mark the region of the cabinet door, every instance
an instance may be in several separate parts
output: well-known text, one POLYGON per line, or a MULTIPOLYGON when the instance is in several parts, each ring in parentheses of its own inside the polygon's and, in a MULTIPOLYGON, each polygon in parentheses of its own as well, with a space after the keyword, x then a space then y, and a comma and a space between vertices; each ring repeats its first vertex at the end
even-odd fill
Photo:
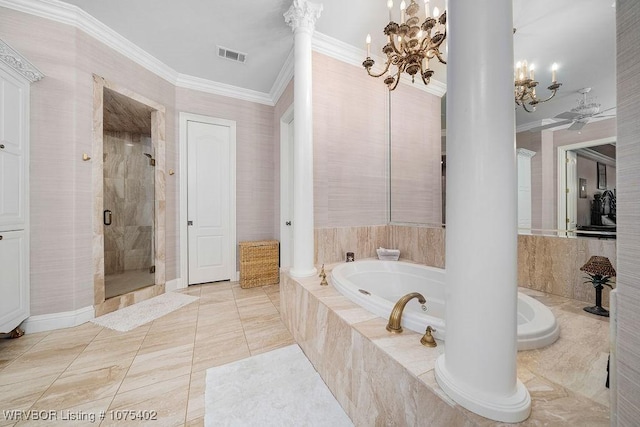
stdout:
POLYGON ((27 241, 27 235, 25 231, 18 231, 4 232, 0 231, 0 333, 10 332, 29 316, 29 291, 27 261, 28 254, 26 249, 27 241))
POLYGON ((26 193, 26 168, 27 162, 26 141, 28 129, 26 128, 28 85, 0 68, 0 230, 15 229, 23 229, 26 221, 25 201, 26 193))

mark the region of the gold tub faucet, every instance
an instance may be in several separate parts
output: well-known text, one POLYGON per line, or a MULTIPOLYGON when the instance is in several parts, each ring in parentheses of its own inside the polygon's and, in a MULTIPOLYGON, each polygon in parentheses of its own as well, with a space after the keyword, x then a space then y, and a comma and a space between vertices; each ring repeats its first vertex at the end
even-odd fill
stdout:
POLYGON ((423 295, 417 292, 413 292, 406 295, 400 298, 395 305, 391 312, 388 323, 386 328, 389 332, 396 333, 401 333, 403 330, 401 326, 401 322, 403 311, 406 305, 410 300, 414 298, 418 298, 418 300, 421 304, 425 304, 426 300, 423 295))

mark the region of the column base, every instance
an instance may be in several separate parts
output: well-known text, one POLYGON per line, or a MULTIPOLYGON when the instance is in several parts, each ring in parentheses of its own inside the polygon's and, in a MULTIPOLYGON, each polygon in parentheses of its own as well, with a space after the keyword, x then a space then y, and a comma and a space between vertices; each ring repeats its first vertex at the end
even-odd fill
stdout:
POLYGON ((293 267, 289 270, 289 274, 293 277, 299 278, 310 277, 318 274, 317 270, 314 266, 312 269, 297 269, 293 267))
POLYGON ((531 401, 529 393, 520 380, 517 379, 516 390, 513 395, 501 397, 489 394, 467 389, 463 386, 457 384, 456 380, 446 368, 445 359, 445 355, 441 355, 436 361, 435 370, 435 376, 438 384, 445 392, 450 397, 457 403, 469 410, 484 417, 500 422, 515 423, 524 421, 529 417, 531 409, 531 401))

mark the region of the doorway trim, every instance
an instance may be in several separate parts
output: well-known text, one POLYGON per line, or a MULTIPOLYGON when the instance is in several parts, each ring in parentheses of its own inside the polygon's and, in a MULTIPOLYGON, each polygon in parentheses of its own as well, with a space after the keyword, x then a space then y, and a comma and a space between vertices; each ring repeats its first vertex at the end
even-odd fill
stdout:
POLYGON ((600 139, 585 141, 557 147, 557 219, 558 235, 563 236, 567 235, 566 216, 566 208, 567 210, 566 199, 567 177, 565 165, 566 152, 568 151, 613 143, 617 141, 617 136, 614 136, 600 139))
POLYGON ((292 103, 283 114, 280 119, 280 219, 280 228, 279 226, 280 238, 281 268, 287 268, 291 267, 292 259, 292 250, 289 239, 282 238, 288 233, 291 226, 287 226, 286 222, 292 220, 292 215, 285 215, 293 209, 293 194, 289 193, 290 186, 290 182, 293 178, 290 173, 293 166, 290 162, 293 145, 293 141, 289 132, 291 123, 294 121, 294 107, 292 103), (284 266, 281 259, 287 259, 284 266))
MULTIPOLYGON (((179 177, 180 187, 179 233, 180 245, 179 249, 180 257, 180 278, 177 284, 177 288, 187 288, 189 284, 188 274, 189 270, 188 255, 188 206, 187 155, 187 122, 192 121, 227 126, 231 124, 235 125, 234 121, 202 115, 184 112, 179 112, 179 154, 180 162, 179 177)), ((237 262, 237 240, 236 205, 236 133, 230 138, 229 155, 229 216, 230 220, 229 251, 231 257, 230 261, 232 268, 231 281, 238 281, 237 262)))
POLYGON ((165 106, 94 74, 93 79, 93 140, 92 147, 93 157, 87 157, 92 163, 93 203, 93 210, 94 312, 96 317, 165 293, 166 274, 165 269, 166 224, 165 166, 166 162, 165 143, 165 106), (156 165, 154 169, 155 195, 154 208, 155 262, 154 285, 105 300, 104 241, 103 215, 104 203, 104 169, 103 152, 104 130, 104 92, 106 88, 153 108, 151 115, 151 137, 155 155, 156 165))

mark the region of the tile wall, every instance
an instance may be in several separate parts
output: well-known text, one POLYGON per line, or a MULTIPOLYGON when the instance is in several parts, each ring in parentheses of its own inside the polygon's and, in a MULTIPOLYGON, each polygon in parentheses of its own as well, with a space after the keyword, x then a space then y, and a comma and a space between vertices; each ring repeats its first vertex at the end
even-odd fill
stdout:
POLYGON ((154 167, 144 153, 154 154, 150 137, 126 132, 106 131, 104 137, 104 209, 112 211, 112 224, 105 227, 104 238, 105 254, 105 275, 146 268, 149 269, 154 262, 153 243, 155 182, 154 177, 154 167))
MULTIPOLYGON (((607 239, 577 238, 569 238, 529 235, 518 235, 518 285, 524 287, 568 298, 584 301, 594 305, 595 301, 595 291, 591 284, 584 284, 584 273, 579 270, 592 255, 606 256, 616 269, 616 241, 607 239)), ((401 259, 441 268, 445 268, 445 229, 420 226, 392 225, 385 226, 321 228, 315 228, 315 244, 316 264, 326 264, 345 261, 346 251, 354 251, 356 259, 377 257, 375 249, 379 247, 401 249, 401 259)), ((610 289, 605 287, 603 294, 603 306, 608 307, 610 289)))

